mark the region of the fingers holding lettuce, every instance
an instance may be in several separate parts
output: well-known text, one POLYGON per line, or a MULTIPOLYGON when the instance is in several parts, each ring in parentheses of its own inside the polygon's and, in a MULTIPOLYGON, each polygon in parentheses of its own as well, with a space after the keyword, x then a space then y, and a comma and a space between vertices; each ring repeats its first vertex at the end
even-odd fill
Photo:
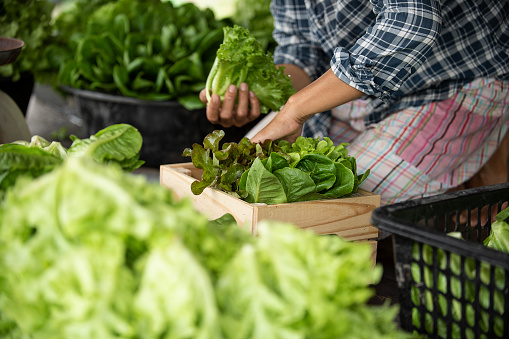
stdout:
POLYGON ((232 27, 224 27, 224 39, 216 53, 216 58, 206 81, 206 87, 200 94, 200 99, 207 104, 207 118, 213 123, 218 123, 226 127, 234 125, 239 126, 249 122, 270 111, 278 111, 295 91, 291 79, 284 71, 284 67, 276 67, 271 53, 264 50, 258 41, 244 28, 236 25, 232 27))
POLYGON ((219 124, 225 127, 235 126, 240 127, 258 118, 261 114, 260 107, 260 103, 256 95, 253 91, 250 91, 248 85, 245 83, 241 83, 239 87, 233 84, 228 87, 223 99, 217 94, 210 95, 210 100, 207 99, 206 91, 205 89, 200 92, 200 98, 206 105, 206 109, 207 119, 214 124, 219 124))
POLYGON ((284 139, 292 142, 301 135, 303 123, 314 114, 325 111, 349 101, 361 97, 362 93, 339 80, 330 69, 313 83, 306 72, 296 65, 287 64, 276 65, 271 52, 266 52, 248 30, 239 26, 224 27, 224 39, 216 53, 216 58, 206 81, 206 87, 200 94, 200 99, 207 104, 207 117, 210 122, 220 124, 226 127, 243 125, 270 111, 278 112, 275 119, 254 137, 253 141, 275 140, 284 139))

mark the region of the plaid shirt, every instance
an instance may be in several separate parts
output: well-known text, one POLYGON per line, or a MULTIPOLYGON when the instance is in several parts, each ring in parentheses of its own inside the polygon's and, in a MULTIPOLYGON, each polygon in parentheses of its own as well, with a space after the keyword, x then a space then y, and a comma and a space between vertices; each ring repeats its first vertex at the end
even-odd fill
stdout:
MULTIPOLYGON (((509 0, 503 0, 329 0, 272 0, 271 9, 275 22, 274 37, 278 44, 274 57, 276 64, 287 63, 299 66, 314 80, 330 68, 339 79, 363 92, 371 99, 365 120, 366 125, 380 121, 390 113, 406 108, 446 99, 459 91, 461 87, 477 78, 493 77, 499 79, 509 79, 509 0)), ((327 135, 330 122, 330 112, 313 115, 305 125, 304 135, 316 137, 327 135)))

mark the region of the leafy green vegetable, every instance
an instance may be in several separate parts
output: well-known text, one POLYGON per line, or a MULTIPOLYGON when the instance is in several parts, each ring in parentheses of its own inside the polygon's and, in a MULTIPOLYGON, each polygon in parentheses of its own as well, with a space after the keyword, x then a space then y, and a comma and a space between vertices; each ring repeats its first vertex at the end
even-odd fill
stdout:
POLYGON ((214 58, 214 52, 222 41, 223 35, 222 27, 227 24, 229 20, 217 20, 210 9, 202 10, 190 2, 176 8, 169 1, 151 0, 122 0, 107 3, 96 9, 88 19, 86 32, 75 39, 77 45, 75 55, 62 66, 59 73, 59 81, 65 86, 149 100, 177 100, 189 110, 204 107, 198 96, 199 91, 205 87, 206 76, 211 68, 214 58))
POLYGON ((4 144, 0 146, 0 192, 5 191, 6 189, 14 184, 18 177, 26 175, 37 177, 52 170, 63 162, 62 158, 51 153, 41 148, 33 147, 12 143, 10 144, 4 144))
POLYGON ((489 236, 485 239, 484 244, 486 246, 509 254, 509 206, 496 215, 496 220, 491 226, 491 230, 489 236))
MULTIPOLYGON (((209 258, 191 254, 177 234, 187 229, 193 230, 187 234, 208 231, 207 219, 195 211, 189 201, 178 202, 173 200, 170 193, 157 185, 148 185, 143 177, 126 175, 117 167, 104 167, 86 158, 70 158, 64 164, 47 175, 30 182, 20 182, 8 195, 0 212, 0 272, 0 311, 3 319, 12 321, 25 336, 44 338, 115 338, 156 337, 167 336, 201 338, 214 335, 219 329, 217 306, 208 272, 203 269, 200 260, 206 262, 209 258)), ((216 238, 210 237, 203 253, 213 249, 216 238)))
POLYGON ((228 215, 210 222, 195 210, 190 200, 174 200, 172 192, 139 176, 128 175, 117 166, 106 166, 84 158, 70 158, 46 175, 31 181, 18 181, 0 206, 0 336, 24 338, 102 338, 209 338, 213 339, 264 338, 401 338, 409 336, 399 331, 393 321, 397 307, 365 305, 374 292, 368 285, 380 278, 381 268, 372 269, 370 245, 344 241, 340 237, 320 236, 287 224, 263 222, 259 225, 257 238, 239 226, 228 215))
POLYGON ((252 203, 259 203, 261 202, 269 204, 277 204, 286 202, 286 195, 282 185, 276 176, 266 169, 259 158, 255 158, 253 163, 248 172, 246 182, 246 190, 248 194, 246 201, 252 203))
POLYGON ((59 87, 57 78, 60 66, 72 58, 77 47, 77 41, 86 31, 87 22, 91 13, 96 9, 111 0, 82 0, 62 1, 42 0, 3 0, 0 6, 0 36, 18 38, 25 42, 22 52, 14 63, 0 67, 0 75, 15 82, 19 80, 21 75, 31 73, 34 77, 36 82, 50 84, 55 88, 59 87))
POLYGON ((52 42, 52 31, 51 26, 52 12, 55 5, 52 1, 46 0, 3 0, 0 4, 0 36, 14 38, 23 40, 25 44, 20 55, 14 63, 4 65, 0 67, 0 77, 8 78, 15 82, 19 81, 22 74, 27 72, 33 74, 38 80, 40 74, 46 71, 48 67, 45 55, 45 47, 52 42))
POLYGON ((107 127, 86 139, 81 140, 75 136, 71 136, 73 142, 68 150, 69 156, 88 156, 100 163, 115 163, 119 165, 126 171, 132 171, 142 165, 145 161, 139 160, 139 153, 143 142, 142 137, 138 130, 132 126, 127 124, 116 124, 107 127))
POLYGON ((271 110, 278 111, 295 91, 290 78, 284 74, 284 67, 276 68, 271 52, 266 52, 253 35, 246 29, 237 25, 231 27, 224 27, 224 39, 216 53, 216 58, 207 78, 206 85, 206 91, 209 101, 211 94, 217 94, 223 99, 229 85, 234 84, 238 86, 243 82, 247 83, 249 87, 257 96, 260 102, 261 113, 267 113, 271 110))
POLYGON ((309 174, 302 171, 298 169, 290 167, 285 167, 275 171, 274 173, 281 183, 285 193, 287 202, 292 202, 299 201, 303 197, 307 196, 315 192, 316 186, 313 180, 309 174))
POLYGON ((263 49, 272 53, 277 45, 272 35, 274 28, 274 22, 273 17, 270 11, 270 0, 236 0, 235 5, 234 12, 232 16, 234 23, 247 29, 256 39, 261 45, 263 49))
POLYGON ((31 142, 21 141, 0 145, 0 193, 3 194, 7 188, 11 187, 20 176, 35 178, 51 171, 69 157, 89 157, 97 162, 107 164, 116 164, 126 171, 132 171, 143 165, 144 161, 138 159, 142 143, 142 137, 136 128, 127 124, 115 124, 107 127, 88 138, 82 140, 71 134, 73 142, 67 151, 59 142, 49 142, 41 136, 33 135, 31 142))
POLYGON ((195 143, 192 148, 184 149, 183 156, 190 156, 195 167, 203 169, 202 180, 194 181, 191 186, 192 193, 200 195, 206 187, 216 188, 251 203, 263 203, 270 204, 344 197, 356 193, 359 186, 369 174, 369 170, 361 175, 357 174, 355 158, 347 155, 346 143, 335 146, 329 138, 318 139, 299 137, 293 145, 286 141, 274 142, 268 139, 263 143, 252 143, 245 137, 238 143, 224 143, 220 149, 220 142, 225 133, 218 129, 204 138, 203 146, 195 143))
MULTIPOLYGON (((441 249, 436 249, 426 244, 420 246, 414 244, 413 249, 412 278, 414 282, 411 292, 412 302, 418 306, 423 305, 426 310, 433 313, 434 301, 432 295, 429 290, 435 288, 433 281, 433 265, 437 265, 439 269, 437 276, 437 284, 436 288, 439 292, 438 307, 439 321, 436 329, 440 337, 463 338, 460 327, 457 323, 452 323, 452 334, 448 336, 446 323, 441 319, 446 317, 449 309, 446 296, 451 299, 450 309, 453 319, 457 322, 465 321, 468 326, 466 333, 467 338, 475 338, 472 329, 477 322, 485 333, 491 328, 497 337, 502 337, 505 325, 502 317, 505 309, 504 287, 506 283, 505 271, 499 267, 493 267, 482 260, 478 266, 472 257, 465 258, 453 253, 447 253, 441 249), (477 294, 481 305, 479 317, 476 314, 472 305, 475 301, 477 294), (478 273, 481 285, 477 293, 474 284, 478 273), (421 285, 428 289, 424 294, 419 288, 421 285), (465 308, 460 301, 464 299, 468 303, 465 308), (448 266, 450 270, 447 274, 442 273, 448 266), (487 312, 491 306, 493 311, 487 312), (417 263, 422 260, 422 265, 417 263)), ((484 242, 486 246, 509 254, 509 226, 507 222, 509 215, 509 207, 497 214, 495 222, 491 224, 491 232, 484 242)), ((433 320, 430 313, 424 314, 424 324, 421 324, 421 313, 414 307, 412 317, 414 326, 424 330, 428 333, 433 333, 433 320)), ((463 239, 460 232, 450 232, 449 236, 459 239, 463 239)), ((486 334, 480 338, 487 338, 486 334)))
POLYGON ((505 221, 495 221, 491 226, 491 232, 489 236, 485 240, 484 245, 491 248, 504 252, 509 253, 509 224, 505 221))
POLYGON ((379 279, 381 272, 379 268, 375 269, 369 264, 371 252, 369 245, 343 241, 337 241, 339 237, 317 236, 309 232, 300 232, 290 225, 273 222, 260 222, 258 226, 258 237, 255 243, 243 246, 227 265, 217 284, 217 296, 222 315, 221 322, 227 338, 251 338, 255 339, 276 338, 405 338, 407 334, 394 332, 394 325, 390 320, 397 314, 387 305, 379 308, 369 307, 365 304, 373 293, 366 286, 379 279))

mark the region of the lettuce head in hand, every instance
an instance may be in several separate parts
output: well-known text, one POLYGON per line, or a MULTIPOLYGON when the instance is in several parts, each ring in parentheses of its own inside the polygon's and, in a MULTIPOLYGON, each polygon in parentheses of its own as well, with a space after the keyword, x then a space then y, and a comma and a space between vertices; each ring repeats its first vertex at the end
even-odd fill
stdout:
POLYGON ((262 113, 279 110, 286 102, 291 95, 295 93, 290 77, 284 74, 284 67, 276 67, 271 53, 265 51, 253 35, 246 29, 237 25, 231 27, 224 27, 224 39, 216 53, 216 58, 207 79, 206 86, 207 99, 210 101, 211 94, 218 94, 223 99, 229 85, 234 83, 237 87, 243 82, 247 83, 249 88, 255 93, 260 102, 260 109, 262 113))

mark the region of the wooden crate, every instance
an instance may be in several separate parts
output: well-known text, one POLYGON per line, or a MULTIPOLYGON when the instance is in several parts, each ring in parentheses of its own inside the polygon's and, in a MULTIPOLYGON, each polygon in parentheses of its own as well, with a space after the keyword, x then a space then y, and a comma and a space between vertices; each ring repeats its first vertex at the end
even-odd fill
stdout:
POLYGON ((380 206, 380 196, 360 189, 356 194, 346 198, 311 201, 269 205, 265 204, 251 204, 216 189, 206 188, 201 195, 194 195, 191 190, 191 183, 197 179, 201 180, 202 170, 195 168, 192 163, 163 165, 160 168, 160 184, 171 190, 177 198, 186 197, 192 199, 197 210, 206 215, 211 219, 216 219, 227 213, 232 214, 240 226, 249 227, 253 234, 257 234, 256 227, 258 222, 262 220, 277 220, 291 223, 301 228, 310 229, 319 234, 336 234, 349 241, 368 241, 376 246, 376 241, 372 240, 378 237, 378 230, 370 222, 371 214, 374 209, 380 206))

